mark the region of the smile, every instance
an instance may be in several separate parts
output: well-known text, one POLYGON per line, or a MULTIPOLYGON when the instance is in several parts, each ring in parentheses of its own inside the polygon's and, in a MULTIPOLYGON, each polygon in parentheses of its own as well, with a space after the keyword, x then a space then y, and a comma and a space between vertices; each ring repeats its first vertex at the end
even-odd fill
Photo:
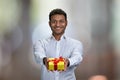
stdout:
POLYGON ((57 30, 58 30, 62 29, 59 27, 54 28, 57 30))

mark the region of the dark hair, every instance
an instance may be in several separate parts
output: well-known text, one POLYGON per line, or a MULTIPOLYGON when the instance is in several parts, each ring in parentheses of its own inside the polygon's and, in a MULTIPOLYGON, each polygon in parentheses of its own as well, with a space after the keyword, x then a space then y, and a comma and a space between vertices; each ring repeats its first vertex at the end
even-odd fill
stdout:
POLYGON ((65 19, 66 20, 67 20, 67 16, 66 12, 61 9, 57 8, 58 9, 54 9, 50 12, 49 16, 49 20, 51 20, 51 16, 58 14, 63 15, 64 15, 65 19))

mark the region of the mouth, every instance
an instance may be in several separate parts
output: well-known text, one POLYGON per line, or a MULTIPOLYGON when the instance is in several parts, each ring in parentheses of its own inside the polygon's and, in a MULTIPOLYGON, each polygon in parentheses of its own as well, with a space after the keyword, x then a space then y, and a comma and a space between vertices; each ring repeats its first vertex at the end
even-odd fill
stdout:
POLYGON ((55 27, 56 31, 57 30, 63 29, 60 27, 55 27))

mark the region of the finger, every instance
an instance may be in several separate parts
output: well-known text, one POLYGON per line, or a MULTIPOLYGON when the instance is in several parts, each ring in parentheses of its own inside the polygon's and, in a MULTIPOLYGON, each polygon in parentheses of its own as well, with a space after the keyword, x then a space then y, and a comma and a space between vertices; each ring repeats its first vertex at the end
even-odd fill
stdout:
POLYGON ((68 61, 69 60, 65 59, 65 67, 64 71, 68 70, 67 69, 68 61))

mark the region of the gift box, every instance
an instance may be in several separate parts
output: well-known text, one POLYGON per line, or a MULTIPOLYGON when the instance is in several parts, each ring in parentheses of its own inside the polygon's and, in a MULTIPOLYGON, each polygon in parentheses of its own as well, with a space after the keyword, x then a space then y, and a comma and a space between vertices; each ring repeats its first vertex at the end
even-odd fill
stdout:
POLYGON ((65 62, 63 58, 61 57, 59 58, 49 58, 48 61, 48 70, 52 70, 52 71, 56 70, 60 71, 58 70, 64 70, 65 62))

